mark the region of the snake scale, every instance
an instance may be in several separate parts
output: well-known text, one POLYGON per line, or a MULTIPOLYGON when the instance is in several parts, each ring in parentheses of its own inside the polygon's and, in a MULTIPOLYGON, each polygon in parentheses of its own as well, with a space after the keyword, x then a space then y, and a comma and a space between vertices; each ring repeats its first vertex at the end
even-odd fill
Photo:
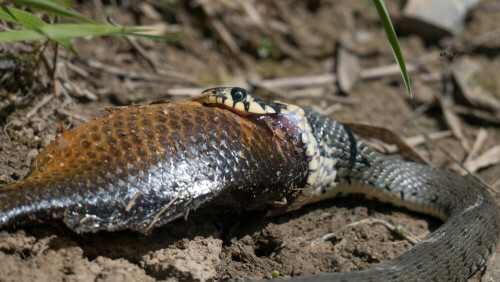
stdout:
POLYGON ((210 212, 232 209, 267 209, 274 213, 297 209, 306 204, 337 196, 356 193, 441 218, 445 223, 408 251, 385 263, 370 269, 347 273, 333 273, 291 278, 300 281, 362 281, 465 280, 479 268, 496 248, 500 234, 500 217, 495 202, 483 185, 474 179, 420 164, 389 158, 375 151, 339 123, 313 111, 286 103, 258 98, 238 87, 206 89, 200 96, 175 103, 162 103, 115 110, 101 117, 61 134, 35 159, 25 180, 0 188, 0 226, 16 226, 30 222, 41 222, 53 218, 60 219, 71 229, 78 233, 129 229, 147 233, 153 228, 170 222, 194 209, 210 212))

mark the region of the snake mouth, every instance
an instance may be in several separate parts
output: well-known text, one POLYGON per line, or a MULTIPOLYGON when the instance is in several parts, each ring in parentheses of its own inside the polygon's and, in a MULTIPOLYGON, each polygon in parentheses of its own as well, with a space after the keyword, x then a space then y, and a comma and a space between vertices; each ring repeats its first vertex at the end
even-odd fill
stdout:
POLYGON ((241 117, 258 116, 271 115, 269 114, 257 114, 243 111, 221 104, 204 103, 206 104, 201 104, 206 107, 219 108, 221 109, 230 111, 241 117))
POLYGON ((300 133, 298 128, 298 124, 295 120, 290 118, 290 116, 273 113, 251 113, 238 110, 228 106, 217 104, 208 104, 204 106, 218 108, 232 112, 240 117, 250 121, 255 124, 264 125, 271 131, 276 138, 283 141, 288 140, 293 140, 297 146, 302 146, 300 138, 300 133))
POLYGON ((215 108, 231 112, 239 117, 249 121, 257 126, 261 126, 263 125, 269 129, 278 140, 293 140, 293 143, 298 147, 302 147, 299 121, 293 114, 273 113, 254 113, 237 109, 233 107, 223 104, 209 102, 207 96, 207 95, 201 95, 181 100, 183 102, 193 102, 198 103, 206 107, 215 108))
POLYGON ((223 104, 215 103, 210 102, 208 97, 205 93, 200 95, 189 98, 181 100, 179 101, 182 102, 192 102, 199 103, 204 106, 207 107, 218 108, 230 111, 236 114, 241 117, 253 116, 258 115, 267 115, 267 113, 253 113, 241 110, 236 109, 235 107, 231 107, 227 105, 223 104))

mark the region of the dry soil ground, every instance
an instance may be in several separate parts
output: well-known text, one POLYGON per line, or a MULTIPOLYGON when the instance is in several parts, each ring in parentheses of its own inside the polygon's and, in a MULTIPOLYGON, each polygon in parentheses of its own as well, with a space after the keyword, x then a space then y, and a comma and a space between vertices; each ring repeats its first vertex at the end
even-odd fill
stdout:
MULTIPOLYGON (((97 116, 101 107, 151 102, 160 99, 179 99, 185 96, 171 89, 224 85, 250 80, 331 73, 336 65, 335 51, 342 36, 353 36, 355 43, 353 48, 363 69, 391 65, 393 58, 375 10, 369 1, 274 1, 253 1, 250 8, 232 1, 210 1, 209 5, 199 4, 205 1, 119 1, 118 5, 97 1, 83 1, 78 10, 92 18, 100 20, 108 16, 121 25, 157 25, 178 36, 173 42, 158 42, 134 38, 132 43, 123 38, 88 38, 73 40, 81 54, 79 58, 61 50, 57 55, 57 70, 52 74, 54 52, 50 44, 39 63, 1 59, 0 91, 0 186, 23 179, 27 175, 30 162, 55 135, 62 124, 68 129, 97 116), (250 16, 253 10, 264 19, 266 28, 259 27, 259 21, 250 16), (221 26, 228 32, 229 39, 225 38, 221 26)), ((78 235, 57 223, 0 229, 0 280, 127 281, 216 279, 227 280, 270 278, 275 269, 284 277, 332 271, 351 271, 371 267, 387 260, 412 247, 409 242, 379 224, 360 224, 350 227, 345 225, 368 218, 380 219, 405 227, 407 231, 421 238, 439 226, 439 220, 357 197, 350 197, 325 201, 279 217, 267 218, 262 213, 232 212, 210 215, 190 214, 189 218, 157 229, 149 236, 125 231, 78 235), (310 243, 330 232, 335 232, 334 237, 314 245, 310 243)), ((469 58, 481 66, 474 83, 486 93, 500 99, 500 43, 498 36, 487 42, 474 45, 479 36, 498 28, 500 6, 494 1, 484 1, 466 19, 462 35, 456 38, 447 37, 429 41, 412 32, 401 32, 400 40, 407 62, 428 58, 421 71, 412 75, 415 99, 409 100, 398 74, 368 81, 359 81, 349 93, 342 95, 334 84, 290 90, 272 91, 257 90, 260 94, 320 110, 338 120, 364 122, 385 126, 404 136, 421 134, 407 121, 411 121, 427 132, 447 130, 448 126, 435 97, 443 92, 443 75, 452 64, 449 55, 456 54, 455 58, 469 58), (422 104, 427 110, 419 114, 422 104)), ((481 152, 499 144, 500 132, 499 124, 461 114, 460 120, 467 143, 473 144, 480 127, 489 133, 481 152)), ((415 148, 433 165, 447 169, 454 168, 453 162, 431 144, 425 143, 415 148)), ((466 154, 458 139, 449 137, 434 142, 458 160, 463 160, 466 154)), ((481 169, 478 174, 486 183, 499 185, 500 165, 481 169)), ((0 50, 14 55, 32 54, 32 44, 2 44, 0 50)), ((392 1, 388 7, 396 23, 400 16, 401 1, 392 1)), ((481 279, 486 271, 483 267, 472 279, 481 279)), ((500 205, 500 194, 496 198, 500 205)))

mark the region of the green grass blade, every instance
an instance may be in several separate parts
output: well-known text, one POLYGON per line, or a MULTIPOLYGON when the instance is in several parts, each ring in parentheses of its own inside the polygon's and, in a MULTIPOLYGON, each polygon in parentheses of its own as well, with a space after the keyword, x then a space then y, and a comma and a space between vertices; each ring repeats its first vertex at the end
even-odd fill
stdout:
POLYGON ((412 94, 409 77, 407 71, 405 62, 394 30, 393 26, 386 8, 384 4, 383 0, 373 0, 381 20, 387 36, 392 49, 393 53, 398 64, 406 87, 410 95, 412 98, 412 94))
MULTIPOLYGON (((29 29, 38 29, 48 24, 42 20, 30 13, 25 11, 10 7, 5 6, 0 4, 0 19, 2 19, 22 26, 29 29)), ((78 52, 71 42, 67 39, 55 39, 57 42, 78 56, 78 52)))
POLYGON ((0 19, 4 20, 20 25, 29 29, 38 28, 42 26, 47 24, 47 23, 30 13, 25 11, 10 7, 5 6, 0 4, 0 19))
POLYGON ((55 2, 48 0, 10 0, 8 1, 21 6, 25 6, 32 9, 54 14, 59 16, 71 18, 87 23, 97 23, 76 12, 70 10, 62 6, 55 2))
POLYGON ((63 38, 59 38, 61 39, 54 39, 55 41, 64 47, 69 50, 73 53, 78 56, 80 55, 78 51, 74 46, 69 39, 63 38))
POLYGON ((162 36, 152 35, 140 33, 125 33, 121 35, 136 37, 140 37, 149 39, 153 40, 166 41, 177 41, 177 39, 173 36, 162 36))
POLYGON ((31 59, 31 58, 19 56, 13 56, 8 54, 4 54, 0 53, 0 58, 5 59, 11 59, 23 61, 30 61, 31 59))
POLYGON ((145 28, 130 26, 123 27, 103 24, 55 24, 53 25, 46 25, 36 30, 20 30, 0 33, 0 42, 9 42, 18 41, 35 40, 47 38, 54 39, 54 40, 65 39, 76 37, 113 35, 133 33, 150 30, 145 28))
POLYGON ((73 9, 76 5, 73 0, 51 0, 51 2, 53 2, 57 4, 66 8, 71 7, 73 7, 73 9))

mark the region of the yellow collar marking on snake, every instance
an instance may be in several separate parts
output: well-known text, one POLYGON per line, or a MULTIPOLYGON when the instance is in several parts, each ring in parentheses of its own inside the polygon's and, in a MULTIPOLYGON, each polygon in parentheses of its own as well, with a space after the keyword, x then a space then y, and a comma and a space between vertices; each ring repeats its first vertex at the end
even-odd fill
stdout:
POLYGON ((194 98, 204 104, 219 104, 238 111, 249 114, 288 114, 299 107, 278 101, 267 100, 256 97, 246 91, 245 89, 237 87, 221 87, 219 88, 213 88, 203 91, 201 95, 194 98))
POLYGON ((286 103, 276 100, 270 100, 256 97, 244 89, 237 87, 220 87, 204 90, 200 96, 192 98, 192 100, 201 102, 203 104, 218 104, 244 114, 275 114, 285 117, 293 123, 299 132, 303 150, 308 162, 308 176, 305 184, 297 201, 288 206, 287 210, 294 210, 313 200, 318 194, 326 183, 331 187, 335 185, 333 181, 336 175, 336 160, 324 158, 320 156, 320 147, 303 109, 295 105, 286 103))

